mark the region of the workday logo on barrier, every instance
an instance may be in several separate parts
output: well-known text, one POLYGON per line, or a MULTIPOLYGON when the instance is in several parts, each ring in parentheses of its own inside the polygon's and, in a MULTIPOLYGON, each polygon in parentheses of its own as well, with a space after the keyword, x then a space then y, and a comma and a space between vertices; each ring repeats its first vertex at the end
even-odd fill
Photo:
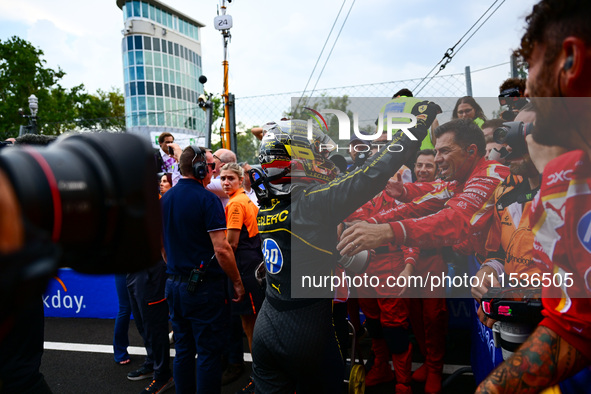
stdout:
POLYGON ((43 294, 42 299, 43 299, 44 307, 48 309, 63 309, 70 310, 76 314, 78 314, 86 307, 84 304, 84 295, 68 294, 68 290, 64 282, 58 277, 54 277, 54 280, 58 282, 57 290, 43 294))
MULTIPOLYGON (((416 141, 417 139, 408 129, 415 127, 417 122, 416 116, 412 114, 401 112, 396 112, 397 108, 393 111, 381 112, 378 115, 378 122, 375 134, 362 134, 359 129, 359 114, 353 111, 353 131, 355 136, 363 141, 372 141, 377 139, 382 136, 385 129, 387 136, 387 141, 392 141, 393 131, 400 130, 411 140, 416 141), (387 121, 384 129, 384 118, 387 121)), ((315 115, 308 119, 307 130, 307 136, 309 140, 313 140, 313 125, 315 121, 322 128, 323 124, 326 131, 329 128, 326 121, 322 114, 332 114, 336 116, 338 121, 339 137, 339 141, 349 141, 351 137, 350 133, 351 127, 351 123, 347 114, 341 110, 329 109, 322 109, 320 112, 308 107, 303 108, 311 112, 315 115)), ((331 144, 320 144, 320 151, 325 150, 351 150, 350 146, 340 148, 331 144)), ((372 146, 367 144, 359 144, 354 147, 356 152, 366 152, 371 150, 372 146)), ((398 144, 394 144, 388 147, 388 151, 399 152, 403 150, 403 146, 398 144)), ((374 145, 380 150, 382 146, 386 146, 388 142, 374 145)))

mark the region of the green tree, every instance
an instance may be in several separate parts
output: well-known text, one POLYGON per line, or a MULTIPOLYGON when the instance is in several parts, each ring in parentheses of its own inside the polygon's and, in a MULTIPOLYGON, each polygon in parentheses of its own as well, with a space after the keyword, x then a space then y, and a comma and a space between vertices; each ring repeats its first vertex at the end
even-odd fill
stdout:
POLYGON ((121 90, 113 88, 108 92, 99 90, 94 94, 86 93, 83 83, 67 90, 58 83, 66 73, 59 68, 55 70, 45 67, 46 61, 42 59, 43 51, 35 47, 27 41, 15 36, 4 42, 0 41, 0 139, 17 136, 21 125, 28 123, 19 112, 19 107, 28 115, 28 97, 33 93, 38 99, 39 111, 37 115, 38 130, 45 134, 60 134, 71 129, 101 129, 115 131, 125 131, 124 100, 121 90))
POLYGON ((39 129, 45 134, 58 135, 69 130, 75 129, 77 125, 75 120, 78 116, 78 109, 83 103, 85 94, 83 83, 70 89, 66 89, 58 84, 50 90, 42 90, 38 92, 39 103, 38 124, 39 129))
POLYGON ((23 108, 28 113, 28 97, 34 93, 39 99, 39 108, 43 107, 50 96, 49 91, 65 74, 59 67, 55 70, 45 67, 46 61, 42 59, 43 51, 36 48, 25 40, 15 36, 0 42, 0 138, 4 139, 18 135, 19 126, 26 123, 19 113, 19 108, 23 108))
POLYGON ((239 161, 245 161, 251 164, 259 164, 258 159, 258 153, 259 143, 257 139, 251 133, 249 128, 248 130, 237 132, 236 141, 237 139, 237 156, 239 161))
MULTIPOLYGON (((305 97, 297 108, 291 108, 283 113, 286 117, 293 119, 299 119, 306 120, 315 117, 314 113, 306 108, 310 108, 315 110, 322 109, 333 109, 343 111, 351 120, 353 116, 353 112, 347 108, 351 102, 347 94, 340 97, 328 97, 324 96, 316 98, 311 98, 305 97)), ((328 127, 327 134, 336 142, 338 142, 339 132, 337 116, 331 115, 323 115, 328 127)), ((350 132, 352 133, 352 122, 350 132)))
MULTIPOLYGON (((247 162, 250 164, 259 164, 258 159, 259 142, 250 131, 252 129, 246 129, 243 123, 239 122, 236 127, 237 129, 236 140, 237 144, 236 149, 236 153, 238 161, 243 162, 247 162)), ((216 143, 212 143, 212 150, 215 151, 221 148, 221 142, 219 139, 216 143)))
POLYGON ((81 105, 78 110, 78 119, 77 123, 78 127, 89 129, 97 129, 115 131, 125 131, 125 118, 124 97, 120 90, 116 88, 112 88, 111 92, 107 92, 99 89, 95 94, 85 94, 81 105))

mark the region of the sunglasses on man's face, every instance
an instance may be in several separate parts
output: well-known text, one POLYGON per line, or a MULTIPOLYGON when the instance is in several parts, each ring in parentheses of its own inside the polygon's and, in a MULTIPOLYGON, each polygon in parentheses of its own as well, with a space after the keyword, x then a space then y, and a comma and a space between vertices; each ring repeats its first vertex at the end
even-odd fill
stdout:
POLYGON ((208 168, 209 167, 211 171, 214 171, 216 167, 215 161, 214 163, 207 163, 208 168))

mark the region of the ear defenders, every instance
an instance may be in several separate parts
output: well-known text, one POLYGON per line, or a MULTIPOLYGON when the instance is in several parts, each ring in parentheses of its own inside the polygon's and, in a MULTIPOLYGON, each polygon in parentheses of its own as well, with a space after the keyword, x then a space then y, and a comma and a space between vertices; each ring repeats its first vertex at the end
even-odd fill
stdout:
POLYGON ((195 178, 200 180, 204 179, 207 175, 207 166, 205 154, 205 150, 195 145, 190 145, 191 149, 194 151, 195 155, 192 161, 193 174, 195 178))

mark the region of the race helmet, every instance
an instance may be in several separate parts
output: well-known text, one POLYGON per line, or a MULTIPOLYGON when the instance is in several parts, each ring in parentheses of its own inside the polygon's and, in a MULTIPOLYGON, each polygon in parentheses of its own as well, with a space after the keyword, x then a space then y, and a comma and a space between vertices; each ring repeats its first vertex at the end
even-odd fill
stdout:
POLYGON ((277 123, 273 122, 265 124, 263 128, 264 135, 262 139, 259 151, 259 161, 271 183, 308 182, 318 182, 327 183, 336 177, 339 171, 335 164, 329 159, 330 154, 337 148, 337 144, 327 135, 321 131, 320 127, 315 123, 302 120, 284 120, 277 123), (309 133, 311 138, 307 138, 309 133))

